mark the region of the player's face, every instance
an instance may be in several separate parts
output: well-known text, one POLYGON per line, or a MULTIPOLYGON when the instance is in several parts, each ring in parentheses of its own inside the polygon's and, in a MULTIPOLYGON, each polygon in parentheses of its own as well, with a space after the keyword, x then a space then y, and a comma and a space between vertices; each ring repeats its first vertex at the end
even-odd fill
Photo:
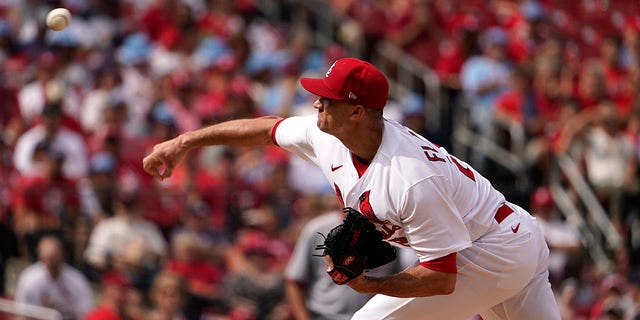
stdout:
POLYGON ((318 111, 318 117, 317 124, 318 128, 324 132, 331 134, 335 136, 347 129, 348 119, 353 105, 343 101, 334 100, 322 97, 315 101, 314 106, 318 111))

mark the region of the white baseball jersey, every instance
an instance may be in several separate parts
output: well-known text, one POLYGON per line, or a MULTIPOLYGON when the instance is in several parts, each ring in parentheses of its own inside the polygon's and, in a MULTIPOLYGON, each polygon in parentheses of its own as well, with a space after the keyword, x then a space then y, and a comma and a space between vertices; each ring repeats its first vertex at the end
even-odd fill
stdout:
POLYGON ((395 121, 385 119, 382 143, 375 157, 361 177, 356 168, 352 154, 338 139, 319 130, 316 124, 316 116, 287 118, 277 126, 274 137, 278 145, 318 165, 335 188, 344 205, 356 208, 374 222, 387 240, 393 243, 412 247, 418 255, 421 262, 432 260, 464 249, 488 230, 492 223, 497 208, 505 202, 503 195, 494 189, 486 179, 442 148, 421 137, 395 121))

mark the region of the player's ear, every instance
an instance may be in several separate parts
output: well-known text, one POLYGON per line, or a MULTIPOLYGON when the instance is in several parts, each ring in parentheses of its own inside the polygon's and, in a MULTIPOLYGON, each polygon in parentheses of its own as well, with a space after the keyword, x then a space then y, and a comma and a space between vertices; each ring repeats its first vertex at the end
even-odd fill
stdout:
POLYGON ((355 118, 360 118, 364 116, 366 111, 363 106, 359 105, 355 105, 351 112, 350 117, 355 118))

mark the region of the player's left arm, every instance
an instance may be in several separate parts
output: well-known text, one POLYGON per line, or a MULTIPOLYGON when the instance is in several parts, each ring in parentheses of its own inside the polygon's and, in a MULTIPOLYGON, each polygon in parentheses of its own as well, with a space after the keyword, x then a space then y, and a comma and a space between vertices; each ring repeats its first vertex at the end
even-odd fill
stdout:
POLYGON ((446 295, 453 292, 456 284, 457 274, 429 269, 421 265, 416 265, 396 274, 380 277, 371 277, 363 274, 346 283, 353 289, 361 293, 370 294, 380 294, 402 298, 417 297, 422 297, 438 295, 446 295))
POLYGON ((409 244, 418 255, 420 264, 395 274, 382 277, 371 277, 363 274, 347 283, 350 287, 359 292, 373 294, 381 294, 399 297, 419 297, 450 294, 455 288, 457 276, 456 258, 457 252, 470 246, 468 231, 447 191, 447 182, 444 177, 432 176, 417 183, 402 193, 405 198, 398 205, 405 235, 409 244))

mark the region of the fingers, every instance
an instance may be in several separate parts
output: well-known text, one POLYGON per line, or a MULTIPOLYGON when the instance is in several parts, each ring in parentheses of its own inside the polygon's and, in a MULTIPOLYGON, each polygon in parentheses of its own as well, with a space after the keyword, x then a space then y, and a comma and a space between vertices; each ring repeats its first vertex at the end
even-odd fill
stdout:
POLYGON ((334 268, 334 264, 330 256, 329 255, 325 255, 324 257, 328 264, 328 267, 327 272, 329 272, 333 270, 334 268))
POLYGON ((171 176, 173 170, 169 168, 167 164, 156 152, 152 152, 152 153, 143 159, 143 167, 144 171, 151 175, 153 177, 162 180, 171 176))

